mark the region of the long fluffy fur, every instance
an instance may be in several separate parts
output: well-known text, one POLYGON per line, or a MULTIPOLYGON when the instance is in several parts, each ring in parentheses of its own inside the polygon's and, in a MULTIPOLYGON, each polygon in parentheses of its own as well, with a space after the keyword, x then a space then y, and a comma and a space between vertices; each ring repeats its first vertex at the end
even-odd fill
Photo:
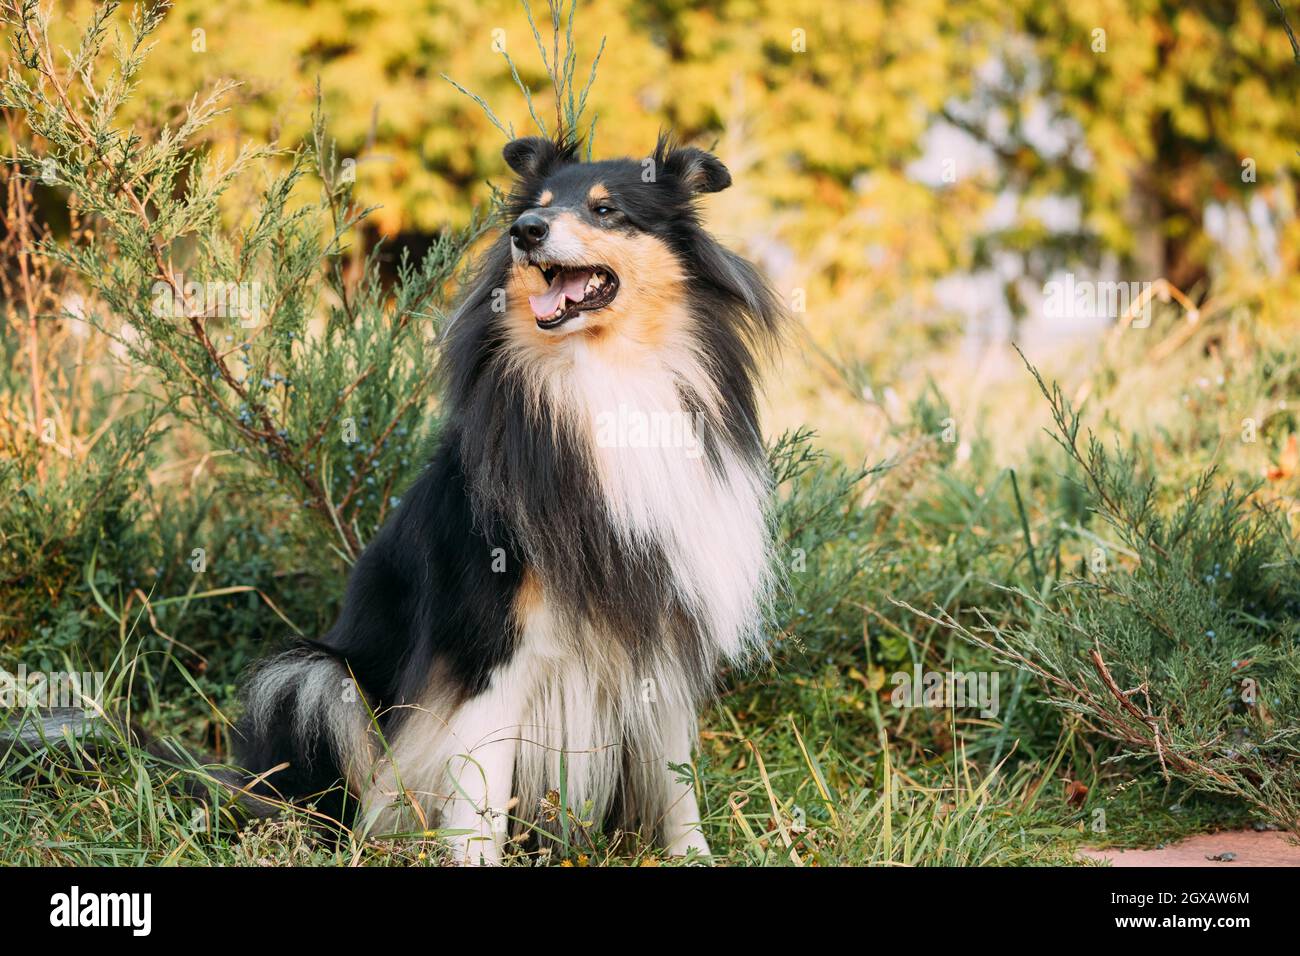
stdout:
POLYGON ((330 792, 321 807, 348 821, 358 800, 367 826, 399 826, 413 803, 426 821, 459 800, 496 806, 502 796, 465 779, 507 771, 517 820, 537 823, 546 794, 559 786, 563 759, 570 803, 613 825, 660 829, 676 798, 666 762, 688 761, 696 710, 713 690, 720 663, 745 659, 759 648, 771 575, 766 508, 768 481, 754 395, 759 356, 777 336, 782 316, 774 295, 752 266, 714 241, 700 225, 694 198, 731 181, 715 158, 661 140, 654 155, 658 181, 635 189, 643 164, 629 160, 578 164, 573 144, 524 139, 507 147, 506 158, 519 175, 506 212, 511 221, 534 205, 547 183, 585 189, 588 179, 615 184, 637 236, 666 250, 681 272, 682 325, 657 348, 626 347, 626 362, 613 369, 602 349, 576 335, 541 359, 522 345, 510 315, 494 306, 517 264, 506 234, 493 244, 448 328, 442 350, 446 416, 433 459, 354 567, 338 623, 317 642, 306 642, 259 665, 246 681, 240 762, 256 774, 288 762, 261 787, 295 799, 330 792), (604 448, 592 439, 593 416, 618 406, 693 416, 704 455, 695 460, 653 448, 604 448))

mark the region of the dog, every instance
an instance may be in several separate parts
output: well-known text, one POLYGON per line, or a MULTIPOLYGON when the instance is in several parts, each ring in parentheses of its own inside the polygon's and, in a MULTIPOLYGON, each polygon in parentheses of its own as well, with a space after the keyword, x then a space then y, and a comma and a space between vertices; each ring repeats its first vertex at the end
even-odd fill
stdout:
POLYGON ((757 268, 710 237, 700 223, 697 199, 730 186, 732 176, 715 155, 661 138, 647 159, 581 161, 574 138, 524 137, 508 143, 503 156, 516 178, 504 205, 505 222, 442 334, 443 421, 432 459, 352 569, 339 621, 323 638, 298 644, 255 666, 242 687, 246 713, 236 732, 238 763, 261 778, 259 792, 301 801, 368 833, 442 827, 458 863, 496 863, 512 835, 555 832, 556 802, 605 828, 639 832, 674 854, 709 854, 690 770, 698 709, 715 690, 720 670, 763 654, 765 620, 777 579, 772 545, 770 476, 758 423, 756 385, 761 363, 779 344, 785 312, 757 268))

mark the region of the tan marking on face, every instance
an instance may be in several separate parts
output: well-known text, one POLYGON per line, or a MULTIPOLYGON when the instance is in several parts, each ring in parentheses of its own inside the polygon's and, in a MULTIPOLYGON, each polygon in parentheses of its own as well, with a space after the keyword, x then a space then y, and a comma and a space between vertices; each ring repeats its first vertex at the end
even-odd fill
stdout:
MULTIPOLYGON (((567 212, 550 221, 552 241, 581 251, 581 262, 606 266, 618 276, 619 289, 614 301, 602 309, 581 313, 582 333, 595 337, 611 331, 651 348, 662 346, 670 335, 685 324, 687 317, 684 300, 685 275, 675 256, 661 240, 646 233, 628 233, 591 226, 567 212)), ((548 285, 538 269, 529 265, 514 264, 507 280, 508 313, 511 323, 530 338, 552 343, 566 336, 565 327, 550 333, 538 329, 527 298, 545 291, 548 285)))
POLYGON ((605 201, 610 198, 610 194, 604 185, 599 183, 591 187, 588 196, 589 203, 594 204, 598 202, 605 201))
POLYGON ((548 189, 549 190, 544 190, 538 198, 537 205, 541 207, 548 207, 554 199, 552 191, 548 189))
POLYGON ((566 401, 555 392, 572 361, 571 349, 576 338, 597 352, 609 365, 631 371, 652 362, 671 369, 712 410, 721 406, 715 387, 704 370, 708 357, 698 354, 697 338, 690 334, 691 317, 685 301, 686 278, 681 263, 663 241, 646 233, 630 233, 589 225, 568 212, 551 220, 552 235, 563 247, 580 249, 583 263, 606 266, 619 277, 619 290, 613 302, 601 309, 582 313, 555 331, 539 330, 527 298, 544 292, 548 284, 536 267, 514 263, 507 276, 507 304, 505 322, 510 360, 524 374, 535 409, 547 393, 562 411, 566 401))

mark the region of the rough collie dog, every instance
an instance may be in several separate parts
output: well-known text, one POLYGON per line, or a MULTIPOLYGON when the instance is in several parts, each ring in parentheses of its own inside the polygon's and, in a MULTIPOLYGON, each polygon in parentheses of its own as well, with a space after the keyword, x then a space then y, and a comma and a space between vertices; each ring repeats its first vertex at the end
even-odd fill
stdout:
POLYGON ((300 800, 320 794, 318 808, 376 833, 441 827, 461 862, 495 862, 511 833, 554 829, 555 796, 582 818, 658 838, 672 853, 708 853, 689 769, 698 707, 712 693, 720 665, 743 660, 760 647, 772 573, 768 519, 769 478, 755 410, 757 358, 777 335, 782 310, 755 269, 702 230, 695 198, 731 184, 727 169, 711 154, 661 141, 648 159, 578 162, 574 143, 524 137, 507 144, 503 156, 518 178, 507 204, 508 229, 491 248, 444 335, 445 420, 434 457, 352 571, 340 619, 326 635, 262 662, 246 681, 239 762, 265 778, 260 791, 300 800))

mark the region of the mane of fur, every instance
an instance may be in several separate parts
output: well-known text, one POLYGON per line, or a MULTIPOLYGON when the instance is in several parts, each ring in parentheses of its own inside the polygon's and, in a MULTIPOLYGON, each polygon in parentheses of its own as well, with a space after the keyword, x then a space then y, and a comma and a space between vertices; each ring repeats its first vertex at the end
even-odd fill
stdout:
MULTIPOLYGON (((652 540, 632 549, 612 524, 586 454, 550 400, 533 401, 526 373, 510 360, 503 313, 493 309, 495 291, 505 287, 510 260, 509 238, 503 235, 486 254, 471 288, 450 322, 443 350, 442 370, 447 384, 447 441, 458 443, 476 518, 484 528, 509 527, 524 556, 536 566, 547 588, 577 617, 597 620, 622 639, 632 641, 658 636, 664 614, 684 625, 673 629, 678 651, 704 667, 697 616, 683 606, 673 586, 671 560, 652 540)), ((680 403, 704 422, 703 441, 715 471, 724 467, 724 449, 756 472, 765 471, 764 452, 758 424, 755 387, 760 358, 775 343, 783 311, 767 284, 751 265, 713 240, 702 227, 691 194, 668 176, 653 187, 664 191, 662 238, 686 268, 693 349, 721 401, 715 406, 681 388, 680 403)), ((512 206, 527 203, 549 165, 536 180, 521 179, 512 195, 512 206)), ((671 168, 672 146, 662 139, 655 155, 661 169, 671 168)), ((564 143, 555 147, 555 164, 569 161, 577 147, 564 143)))
MULTIPOLYGON (((253 785, 254 793, 309 797, 343 777, 374 820, 389 820, 404 789, 433 814, 456 800, 446 775, 450 760, 476 745, 449 732, 452 720, 476 732, 497 732, 504 721, 521 720, 506 736, 520 741, 513 782, 524 815, 534 814, 541 796, 558 785, 560 753, 566 753, 569 794, 633 825, 659 822, 676 800, 666 763, 688 760, 696 707, 713 687, 721 659, 738 660, 759 647, 771 569, 766 511, 769 478, 757 418, 755 386, 760 356, 775 343, 783 311, 754 267, 716 243, 702 228, 693 198, 727 175, 700 153, 661 141, 654 158, 660 178, 634 201, 685 272, 688 348, 674 352, 692 374, 647 378, 654 402, 667 397, 702 425, 704 457, 683 466, 664 457, 621 460, 624 501, 611 500, 609 474, 599 472, 590 439, 557 402, 570 391, 541 389, 511 338, 499 301, 511 263, 510 240, 504 235, 492 245, 445 333, 441 359, 445 419, 435 455, 352 569, 341 614, 329 633, 260 664, 244 686, 248 712, 236 736, 241 766, 272 776, 253 785), (683 517, 683 503, 703 517, 693 524, 683 517), (392 746, 390 755, 377 746, 377 729, 392 746)), ((506 158, 531 171, 516 183, 506 214, 525 209, 548 172, 576 157, 576 144, 531 141, 506 158)), ((618 395, 625 382, 590 362, 573 376, 587 375, 585 396, 618 395)), ((342 820, 354 805, 336 792, 327 810, 342 820)))

